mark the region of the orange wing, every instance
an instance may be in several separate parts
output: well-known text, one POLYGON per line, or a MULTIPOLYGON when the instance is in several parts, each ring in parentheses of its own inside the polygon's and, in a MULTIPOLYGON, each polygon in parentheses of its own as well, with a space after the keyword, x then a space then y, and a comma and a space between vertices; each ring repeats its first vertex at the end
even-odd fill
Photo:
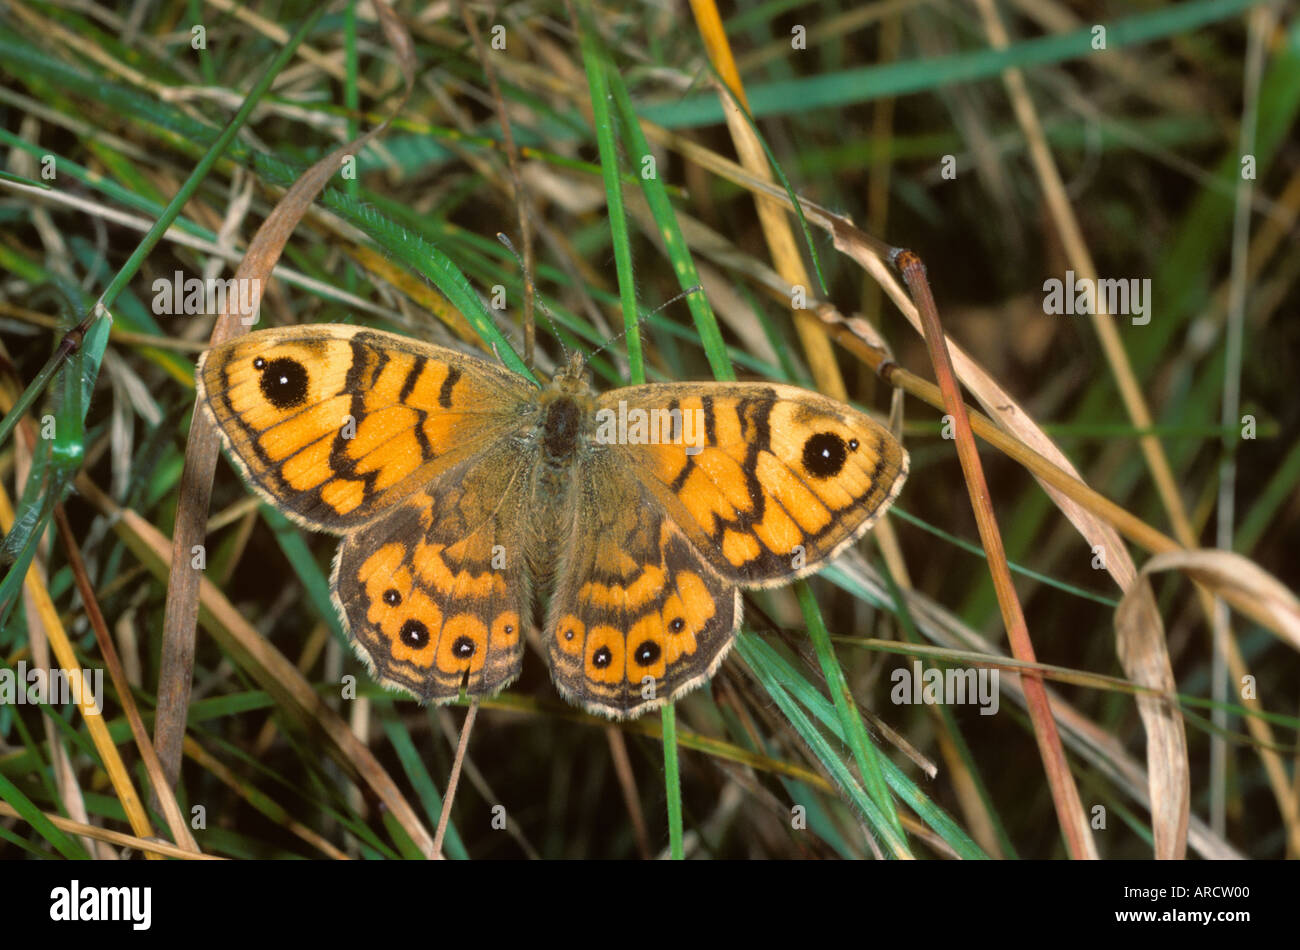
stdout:
POLYGON ((389 333, 339 324, 261 330, 206 351, 199 359, 196 383, 200 400, 213 413, 228 449, 246 478, 261 495, 304 526, 341 534, 365 523, 420 489, 442 470, 475 453, 517 426, 521 406, 535 397, 536 389, 524 378, 486 361, 389 333))
POLYGON ((502 441, 482 455, 458 465, 385 515, 344 538, 333 569, 333 594, 358 652, 377 678, 389 686, 405 689, 425 701, 440 703, 455 700, 463 686, 470 697, 492 694, 512 682, 520 671, 531 602, 522 516, 529 479, 511 443, 502 441))
POLYGON ((543 637, 555 686, 564 697, 594 713, 617 718, 636 717, 703 684, 716 670, 732 645, 742 612, 737 588, 721 580, 631 474, 612 457, 592 458, 579 474, 578 504, 558 566, 557 583, 543 637))
POLYGON ((630 469, 721 577, 740 586, 758 587, 784 583, 815 570, 864 533, 900 492, 909 465, 906 451, 881 424, 849 406, 797 387, 751 383, 656 384, 624 388, 601 395, 598 406, 617 417, 647 418, 646 440, 631 428, 615 447, 630 469))

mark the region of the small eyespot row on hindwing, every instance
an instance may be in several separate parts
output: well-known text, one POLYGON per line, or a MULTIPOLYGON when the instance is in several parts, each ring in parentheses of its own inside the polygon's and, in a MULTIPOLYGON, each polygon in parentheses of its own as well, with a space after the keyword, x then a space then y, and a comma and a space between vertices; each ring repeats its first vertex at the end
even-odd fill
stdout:
POLYGON ((667 521, 623 516, 601 524, 602 532, 592 540, 588 556, 575 572, 580 581, 557 592, 552 619, 548 621, 548 655, 554 680, 563 696, 597 714, 624 719, 671 700, 704 682, 725 656, 735 636, 739 593, 713 573, 702 557, 676 527, 667 521))

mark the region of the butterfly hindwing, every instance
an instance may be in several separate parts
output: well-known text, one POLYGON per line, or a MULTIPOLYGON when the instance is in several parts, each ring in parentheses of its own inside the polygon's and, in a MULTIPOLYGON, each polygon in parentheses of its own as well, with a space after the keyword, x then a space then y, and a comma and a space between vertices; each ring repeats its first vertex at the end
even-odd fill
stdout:
POLYGON ((536 392, 523 378, 485 361, 388 333, 340 325, 319 325, 258 331, 210 349, 200 357, 196 377, 199 398, 211 409, 230 451, 251 484, 274 505, 307 527, 340 533, 364 523, 426 485, 440 471, 502 437, 514 424, 514 409, 536 392))
POLYGON ((387 514, 344 538, 336 559, 332 585, 338 605, 358 651, 380 681, 436 703, 455 700, 463 687, 471 698, 495 693, 519 676, 527 625, 530 621, 530 595, 521 518, 528 474, 511 460, 508 444, 501 442, 483 454, 462 463, 387 514))
POLYGON ((634 419, 634 409, 647 414, 649 439, 618 445, 627 465, 722 578, 746 588, 782 584, 817 569, 867 529, 900 491, 908 469, 908 454, 883 426, 852 407, 792 386, 753 383, 640 385, 612 391, 599 397, 601 408, 634 419), (654 429, 655 410, 659 411, 660 428, 654 429))
POLYGON ((731 646, 740 620, 740 598, 733 584, 722 581, 630 473, 606 455, 604 463, 593 459, 581 473, 569 544, 559 557, 558 579, 543 636, 555 685, 562 695, 592 712, 616 718, 635 717, 702 684, 715 672, 731 646))

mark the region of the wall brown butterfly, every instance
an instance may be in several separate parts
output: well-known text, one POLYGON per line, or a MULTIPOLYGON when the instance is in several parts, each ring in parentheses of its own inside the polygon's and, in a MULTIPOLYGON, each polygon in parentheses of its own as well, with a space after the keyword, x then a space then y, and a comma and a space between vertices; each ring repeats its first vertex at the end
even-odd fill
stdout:
POLYGON ((654 383, 594 393, 577 358, 542 388, 500 365, 397 335, 342 324, 261 330, 205 351, 197 366, 198 399, 213 414, 232 457, 258 494, 306 528, 343 535, 331 578, 334 599, 360 655, 382 683, 436 703, 495 693, 518 677, 535 599, 548 604, 540 629, 555 685, 565 698, 605 717, 633 718, 706 682, 725 658, 741 619, 740 589, 780 585, 816 570, 866 531, 898 494, 907 475, 908 454, 884 427, 848 405, 796 387, 756 382, 654 383))

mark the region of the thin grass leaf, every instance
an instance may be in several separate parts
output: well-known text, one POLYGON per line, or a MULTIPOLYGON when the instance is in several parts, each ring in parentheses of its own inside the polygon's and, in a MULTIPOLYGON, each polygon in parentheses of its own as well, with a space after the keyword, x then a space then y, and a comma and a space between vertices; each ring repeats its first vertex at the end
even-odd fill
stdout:
MULTIPOLYGON (((905 834, 880 768, 876 751, 867 734, 845 676, 836 656, 822 616, 808 584, 804 581, 797 581, 796 592, 811 641, 816 652, 840 722, 867 790, 891 824, 898 839, 905 841, 905 834)), ((910 856, 910 852, 905 850, 899 857, 910 856)))
POLYGON ((85 860, 89 857, 76 839, 69 837, 53 825, 37 806, 2 773, 0 773, 0 798, 15 808, 24 820, 28 822, 37 833, 64 857, 73 860, 85 860))

